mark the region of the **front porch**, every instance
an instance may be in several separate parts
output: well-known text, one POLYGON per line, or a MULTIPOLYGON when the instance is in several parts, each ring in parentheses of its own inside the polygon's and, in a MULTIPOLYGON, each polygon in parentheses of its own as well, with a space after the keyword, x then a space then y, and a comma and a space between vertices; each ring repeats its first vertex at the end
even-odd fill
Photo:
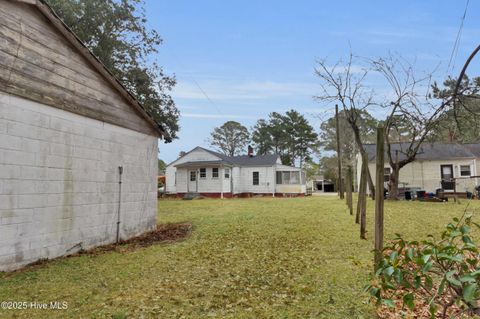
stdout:
POLYGON ((177 193, 178 197, 182 197, 186 194, 198 194, 202 196, 219 198, 232 197, 232 166, 223 161, 219 160, 220 161, 200 161, 183 163, 176 165, 177 193))

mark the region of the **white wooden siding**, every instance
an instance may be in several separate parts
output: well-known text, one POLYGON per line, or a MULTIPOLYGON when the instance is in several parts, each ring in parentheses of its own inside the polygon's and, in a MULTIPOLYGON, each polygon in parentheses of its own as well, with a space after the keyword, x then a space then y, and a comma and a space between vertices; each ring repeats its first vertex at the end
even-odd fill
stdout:
MULTIPOLYGON (((471 174, 474 175, 479 171, 478 161, 471 159, 451 159, 453 160, 429 161, 415 161, 408 164, 400 170, 399 182, 401 187, 404 185, 401 183, 408 183, 406 187, 419 187, 429 192, 434 192, 441 187, 441 173, 440 169, 441 165, 452 165, 454 177, 459 178, 460 176, 459 169, 460 165, 469 165, 471 169, 471 174)), ((474 188, 478 181, 475 178, 456 179, 456 189, 460 192, 468 191, 473 192, 474 188)), ((374 181, 375 179, 375 163, 369 163, 370 172, 374 181)), ((387 163, 384 167, 390 167, 387 163)))

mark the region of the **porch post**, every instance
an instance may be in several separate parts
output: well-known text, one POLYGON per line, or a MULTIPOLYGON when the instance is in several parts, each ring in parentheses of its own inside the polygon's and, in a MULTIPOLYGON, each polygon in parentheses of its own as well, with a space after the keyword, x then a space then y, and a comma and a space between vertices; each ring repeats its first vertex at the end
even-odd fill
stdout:
POLYGON ((276 176, 276 167, 274 167, 273 172, 273 186, 272 197, 275 197, 276 187, 277 183, 276 176))
POLYGON ((225 198, 224 197, 223 188, 224 172, 224 168, 223 165, 221 165, 220 170, 220 174, 219 178, 220 178, 221 195, 221 199, 225 198))
POLYGON ((196 191, 194 192, 198 193, 198 185, 199 173, 199 169, 195 169, 196 179, 195 177, 196 185, 196 191))

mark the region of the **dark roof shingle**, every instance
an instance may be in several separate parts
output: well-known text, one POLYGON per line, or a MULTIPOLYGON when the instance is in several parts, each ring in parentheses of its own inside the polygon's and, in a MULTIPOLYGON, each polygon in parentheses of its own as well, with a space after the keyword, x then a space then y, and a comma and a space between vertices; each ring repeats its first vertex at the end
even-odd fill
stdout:
MULTIPOLYGON (((424 142, 420 147, 415 160, 436 160, 462 158, 471 158, 480 157, 480 144, 437 143, 424 142)), ((405 154, 410 143, 392 143, 391 148, 392 152, 399 151, 398 154, 399 160, 405 159, 405 154)), ((376 156, 376 144, 364 144, 364 147, 368 155, 369 161, 374 161, 376 156)), ((387 149, 385 146, 385 157, 387 160, 387 149)))
POLYGON ((224 154, 202 148, 206 151, 214 155, 231 164, 241 166, 271 166, 276 163, 279 156, 276 154, 258 155, 250 156, 246 155, 234 156, 228 156, 224 154))

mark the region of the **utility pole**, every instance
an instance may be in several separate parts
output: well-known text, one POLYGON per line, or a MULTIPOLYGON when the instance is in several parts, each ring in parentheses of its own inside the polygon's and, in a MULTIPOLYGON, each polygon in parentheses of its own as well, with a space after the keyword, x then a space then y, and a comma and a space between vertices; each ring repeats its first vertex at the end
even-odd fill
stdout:
POLYGON ((339 119, 338 105, 336 103, 335 108, 335 112, 336 132, 337 154, 338 166, 338 190, 340 198, 340 199, 344 199, 344 190, 342 176, 341 152, 340 143, 339 119))
POLYGON ((377 270, 381 262, 382 258, 383 245, 384 210, 384 135, 385 131, 382 126, 378 126, 377 129, 376 158, 376 182, 375 187, 376 191, 375 202, 375 252, 374 263, 375 271, 377 270))

